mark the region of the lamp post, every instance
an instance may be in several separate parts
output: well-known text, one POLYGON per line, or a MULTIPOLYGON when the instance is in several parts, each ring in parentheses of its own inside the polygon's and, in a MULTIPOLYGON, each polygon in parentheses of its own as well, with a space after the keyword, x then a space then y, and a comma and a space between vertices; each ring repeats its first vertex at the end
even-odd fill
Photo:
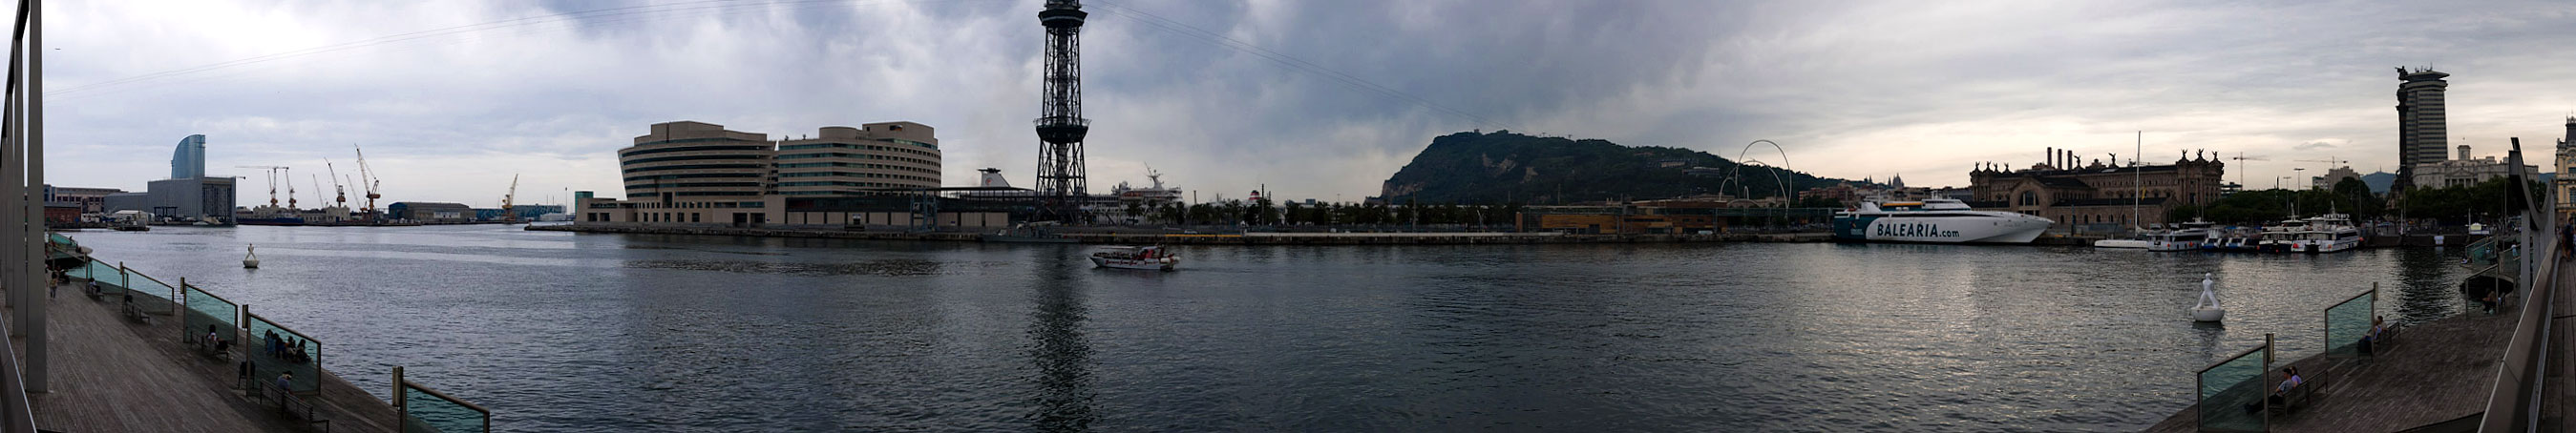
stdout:
POLYGON ((2294 180, 2294 185, 2299 181, 2303 181, 2307 179, 2303 174, 2304 168, 2303 167, 2299 168, 2294 168, 2294 173, 2297 173, 2298 179, 2294 180))

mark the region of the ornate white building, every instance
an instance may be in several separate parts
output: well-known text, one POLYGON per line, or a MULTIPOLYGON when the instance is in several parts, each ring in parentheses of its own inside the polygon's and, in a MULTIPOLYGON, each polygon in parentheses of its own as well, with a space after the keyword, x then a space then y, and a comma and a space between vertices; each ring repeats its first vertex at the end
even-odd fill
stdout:
MULTIPOLYGON (((2443 188, 2457 186, 2473 185, 2493 178, 2506 176, 2511 173, 2511 166, 2496 157, 2472 158, 2471 146, 2459 145, 2457 159, 2417 164, 2412 167, 2412 185, 2424 188, 2443 188)), ((2537 166, 2526 165, 2534 173, 2538 172, 2537 166)))
POLYGON ((2564 221, 2576 216, 2576 116, 2569 116, 2565 124, 2567 136, 2559 140, 2556 147, 2554 188, 2556 196, 2558 219, 2564 221))

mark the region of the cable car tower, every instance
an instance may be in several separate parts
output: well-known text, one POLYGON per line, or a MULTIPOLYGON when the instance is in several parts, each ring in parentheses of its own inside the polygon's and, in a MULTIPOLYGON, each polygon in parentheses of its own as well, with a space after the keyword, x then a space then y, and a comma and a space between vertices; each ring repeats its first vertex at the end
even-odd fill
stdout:
POLYGON ((1079 0, 1048 0, 1039 17, 1047 33, 1047 62, 1044 79, 1042 116, 1034 120, 1036 133, 1042 141, 1035 188, 1039 205, 1039 219, 1066 222, 1081 221, 1081 205, 1087 200, 1086 173, 1084 165, 1083 142, 1088 130, 1088 121, 1081 116, 1081 99, 1079 45, 1079 31, 1088 14, 1080 10, 1079 0))

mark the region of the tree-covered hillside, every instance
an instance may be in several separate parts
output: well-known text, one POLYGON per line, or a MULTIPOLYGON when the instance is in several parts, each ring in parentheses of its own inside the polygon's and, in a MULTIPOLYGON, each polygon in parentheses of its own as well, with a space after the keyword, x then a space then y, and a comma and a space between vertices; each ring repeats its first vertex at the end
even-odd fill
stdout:
POLYGON ((1730 184, 1719 190, 1736 168, 1733 161, 1703 152, 1678 148, 1647 146, 1629 147, 1603 140, 1529 136, 1505 131, 1487 133, 1461 132, 1435 138, 1430 145, 1383 184, 1381 196, 1393 203, 1509 203, 1552 204, 1624 199, 1645 200, 1718 193, 1756 197, 1779 197, 1782 180, 1788 182, 1792 191, 1835 184, 1846 180, 1815 177, 1802 173, 1763 166, 1780 162, 1767 160, 1741 168, 1742 186, 1730 184), (1692 167, 1706 167, 1694 174, 1692 167))

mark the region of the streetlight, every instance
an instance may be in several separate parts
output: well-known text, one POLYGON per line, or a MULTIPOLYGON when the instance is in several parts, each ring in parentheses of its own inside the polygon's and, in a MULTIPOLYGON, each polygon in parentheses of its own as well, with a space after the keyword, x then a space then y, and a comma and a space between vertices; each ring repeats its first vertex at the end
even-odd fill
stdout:
POLYGON ((2303 175, 2304 167, 2300 168, 2294 168, 2294 173, 2298 173, 2299 180, 2303 180, 2307 178, 2303 175))

